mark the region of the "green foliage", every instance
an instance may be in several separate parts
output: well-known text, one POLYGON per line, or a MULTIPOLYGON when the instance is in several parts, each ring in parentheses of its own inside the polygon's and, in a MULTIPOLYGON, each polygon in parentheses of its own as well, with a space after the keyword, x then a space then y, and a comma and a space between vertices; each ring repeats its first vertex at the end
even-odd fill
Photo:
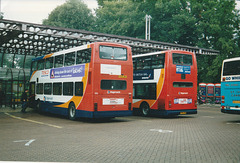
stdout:
POLYGON ((153 40, 186 45, 195 46, 202 48, 211 48, 220 51, 220 56, 197 56, 198 62, 198 76, 199 82, 220 82, 220 75, 222 60, 228 58, 239 56, 240 50, 240 14, 235 8, 235 1, 231 0, 98 0, 99 7, 96 11, 96 16, 94 17, 91 12, 81 0, 69 0, 64 4, 56 8, 43 23, 49 25, 88 30, 105 33, 119 35, 141 38, 145 38, 145 15, 151 15, 151 39, 153 40))
POLYGON ((121 2, 104 2, 104 6, 96 10, 96 24, 95 31, 104 33, 120 35, 128 36, 133 37, 144 38, 144 30, 145 24, 142 24, 138 22, 143 22, 145 14, 141 12, 138 12, 138 8, 139 6, 140 5, 129 2, 123 1, 119 1, 121 2))
POLYGON ((77 29, 86 30, 92 30, 92 28, 94 25, 95 18, 94 17, 90 9, 89 10, 86 4, 85 4, 80 0, 68 0, 67 2, 60 6, 59 6, 52 11, 49 15, 48 18, 43 21, 44 26, 45 25, 48 25, 60 27, 77 29))

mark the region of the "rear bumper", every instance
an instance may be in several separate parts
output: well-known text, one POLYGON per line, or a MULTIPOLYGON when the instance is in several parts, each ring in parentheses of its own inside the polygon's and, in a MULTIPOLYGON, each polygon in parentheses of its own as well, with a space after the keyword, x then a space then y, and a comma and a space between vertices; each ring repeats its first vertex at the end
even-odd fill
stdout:
POLYGON ((104 118, 119 117, 128 116, 132 116, 132 112, 131 110, 123 111, 99 111, 93 112, 80 110, 76 110, 77 112, 77 117, 93 118, 104 118))
MULTIPOLYGON (((180 110, 157 110, 151 109, 149 113, 149 115, 158 116, 158 115, 163 116, 176 115, 180 115, 193 114, 197 114, 197 109, 180 110)), ((139 108, 134 108, 133 107, 134 111, 139 111, 139 108)))
POLYGON ((222 114, 223 113, 234 114, 240 114, 240 110, 233 110, 221 109, 222 114))

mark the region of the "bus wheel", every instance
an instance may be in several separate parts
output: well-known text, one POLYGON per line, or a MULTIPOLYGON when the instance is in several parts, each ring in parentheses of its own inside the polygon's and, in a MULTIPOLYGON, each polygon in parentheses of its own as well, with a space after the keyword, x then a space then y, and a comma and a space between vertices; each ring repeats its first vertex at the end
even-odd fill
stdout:
POLYGON ((150 108, 148 104, 144 102, 144 103, 141 104, 140 107, 141 112, 143 116, 148 116, 150 111, 150 108))
POLYGON ((76 112, 75 105, 72 103, 70 103, 68 110, 69 115, 69 119, 72 120, 76 120, 76 112))

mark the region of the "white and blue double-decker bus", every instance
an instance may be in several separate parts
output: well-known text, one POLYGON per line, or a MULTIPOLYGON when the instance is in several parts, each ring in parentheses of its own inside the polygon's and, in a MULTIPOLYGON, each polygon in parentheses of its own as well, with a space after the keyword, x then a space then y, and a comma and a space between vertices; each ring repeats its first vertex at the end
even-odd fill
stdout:
POLYGON ((229 59, 224 60, 222 65, 221 82, 221 92, 222 96, 221 105, 222 109, 221 110, 222 113, 239 114, 240 114, 240 57, 235 58, 229 59))

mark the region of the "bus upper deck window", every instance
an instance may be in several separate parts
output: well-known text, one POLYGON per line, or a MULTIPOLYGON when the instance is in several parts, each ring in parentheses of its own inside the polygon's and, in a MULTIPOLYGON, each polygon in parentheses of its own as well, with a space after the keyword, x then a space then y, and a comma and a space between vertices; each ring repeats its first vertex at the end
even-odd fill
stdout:
POLYGON ((47 58, 45 62, 45 69, 48 69, 53 68, 53 57, 49 57, 51 58, 47 58))
POLYGON ((127 60, 127 49, 125 48, 116 47, 104 46, 100 46, 99 54, 101 59, 105 59, 118 60, 127 60))
POLYGON ((65 59, 64 66, 71 66, 75 64, 75 52, 73 52, 65 54, 65 59))
POLYGON ((173 61, 173 64, 178 65, 192 65, 192 55, 184 54, 173 53, 172 57, 173 61))
POLYGON ((55 59, 54 67, 56 68, 61 67, 63 67, 63 55, 58 55, 60 56, 56 56, 55 59))

